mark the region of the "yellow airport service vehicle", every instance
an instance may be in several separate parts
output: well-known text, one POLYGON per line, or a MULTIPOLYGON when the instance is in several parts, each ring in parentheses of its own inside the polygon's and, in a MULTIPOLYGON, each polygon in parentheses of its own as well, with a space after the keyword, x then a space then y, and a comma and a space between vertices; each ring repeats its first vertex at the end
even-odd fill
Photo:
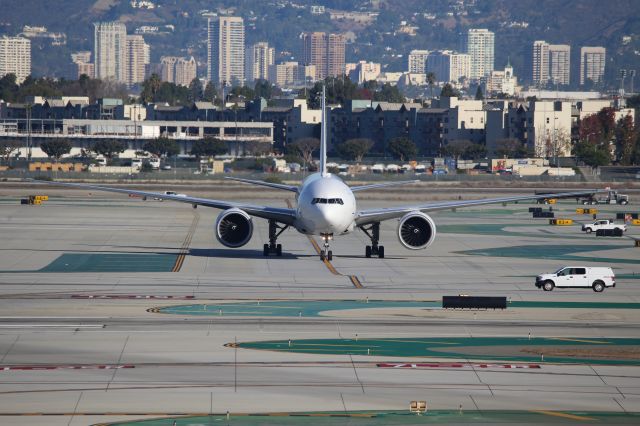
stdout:
POLYGON ((563 226, 568 226, 573 224, 573 220, 572 219, 568 219, 554 218, 555 219, 550 219, 549 222, 550 225, 563 226))

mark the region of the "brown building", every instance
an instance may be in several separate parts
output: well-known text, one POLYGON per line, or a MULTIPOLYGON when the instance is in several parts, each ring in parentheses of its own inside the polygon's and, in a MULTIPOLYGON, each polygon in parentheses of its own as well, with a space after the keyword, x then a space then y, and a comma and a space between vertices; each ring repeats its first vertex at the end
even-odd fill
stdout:
POLYGON ((316 79, 321 80, 329 76, 339 76, 344 74, 345 70, 345 37, 341 34, 329 34, 322 32, 313 32, 309 33, 304 33, 302 37, 303 43, 303 61, 304 65, 315 65, 316 69, 316 79))

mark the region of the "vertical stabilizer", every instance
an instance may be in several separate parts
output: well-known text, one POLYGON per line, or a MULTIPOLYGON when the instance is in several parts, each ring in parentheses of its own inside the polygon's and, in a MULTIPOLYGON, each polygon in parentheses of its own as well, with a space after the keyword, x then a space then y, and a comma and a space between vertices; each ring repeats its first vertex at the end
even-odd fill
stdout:
POLYGON ((322 176, 328 175, 326 166, 327 160, 327 137, 326 114, 326 106, 325 102, 326 94, 326 89, 324 85, 323 86, 321 106, 321 128, 320 151, 320 172, 322 176))

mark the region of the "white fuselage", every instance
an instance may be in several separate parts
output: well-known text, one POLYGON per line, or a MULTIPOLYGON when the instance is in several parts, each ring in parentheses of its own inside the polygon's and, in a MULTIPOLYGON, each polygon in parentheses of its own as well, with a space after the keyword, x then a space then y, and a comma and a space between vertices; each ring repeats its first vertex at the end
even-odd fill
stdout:
POLYGON ((353 231, 355 226, 356 208, 356 202, 353 192, 339 177, 329 174, 322 176, 320 172, 311 175, 303 181, 297 198, 296 227, 298 231, 307 234, 321 235, 326 234, 343 234, 353 231))

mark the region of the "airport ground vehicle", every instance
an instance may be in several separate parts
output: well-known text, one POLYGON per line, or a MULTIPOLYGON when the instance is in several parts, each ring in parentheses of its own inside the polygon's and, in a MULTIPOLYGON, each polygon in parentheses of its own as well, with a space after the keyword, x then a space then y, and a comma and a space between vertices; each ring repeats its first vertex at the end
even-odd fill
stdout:
POLYGON ((591 205, 602 204, 614 204, 625 205, 629 204, 629 196, 624 194, 620 194, 614 190, 609 190, 604 197, 597 198, 593 197, 586 198, 582 200, 582 204, 584 205, 593 204, 591 205))
POLYGON ((562 288, 565 287, 580 287, 591 288, 596 292, 601 292, 607 287, 616 287, 615 276, 613 270, 609 267, 564 266, 560 268, 555 272, 551 274, 542 274, 537 276, 535 286, 546 291, 551 291, 556 287, 562 288))
POLYGON ((615 224, 612 220, 604 219, 600 219, 588 224, 582 224, 582 231, 589 233, 595 232, 601 229, 619 229, 623 231, 621 232, 626 232, 627 228, 625 224, 615 224))

